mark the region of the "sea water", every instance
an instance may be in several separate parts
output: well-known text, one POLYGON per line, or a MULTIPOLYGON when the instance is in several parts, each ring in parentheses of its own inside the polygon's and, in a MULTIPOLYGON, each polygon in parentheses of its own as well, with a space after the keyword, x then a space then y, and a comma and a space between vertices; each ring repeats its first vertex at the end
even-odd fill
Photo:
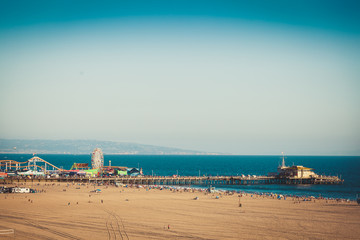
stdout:
MULTIPOLYGON (((109 165, 110 160, 112 166, 141 167, 145 175, 164 176, 178 175, 183 176, 232 176, 243 175, 266 175, 270 172, 276 172, 282 158, 281 156, 249 156, 219 155, 115 155, 104 155, 104 159, 105 165, 109 165)), ((344 179, 344 183, 337 185, 277 185, 273 184, 261 185, 250 185, 216 186, 216 188, 249 192, 261 192, 303 196, 320 196, 333 198, 356 199, 356 194, 360 194, 360 156, 287 156, 285 160, 288 166, 293 164, 313 168, 315 173, 322 175, 331 175, 338 176, 344 179)), ((46 154, 39 154, 38 156, 58 167, 69 169, 74 162, 79 163, 87 163, 91 166, 91 155, 68 155, 46 154)), ((26 154, 0 154, 0 160, 10 159, 23 162, 32 157, 32 155, 26 154)))

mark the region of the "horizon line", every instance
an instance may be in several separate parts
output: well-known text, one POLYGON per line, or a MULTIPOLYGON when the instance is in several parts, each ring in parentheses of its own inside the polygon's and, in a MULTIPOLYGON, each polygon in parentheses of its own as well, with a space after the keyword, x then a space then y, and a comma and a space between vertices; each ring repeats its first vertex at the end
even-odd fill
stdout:
MULTIPOLYGON (((118 155, 135 156, 133 155, 140 156, 280 156, 284 156, 281 154, 232 154, 210 153, 188 154, 187 153, 181 154, 149 154, 138 154, 118 153, 102 153, 105 155, 118 155)), ((87 153, 39 153, 34 155, 33 153, 27 152, 0 152, 0 154, 28 154, 36 156, 37 155, 86 155, 91 154, 91 152, 87 153)), ((285 156, 320 156, 349 157, 360 157, 360 155, 355 155, 333 154, 285 154, 285 156)))

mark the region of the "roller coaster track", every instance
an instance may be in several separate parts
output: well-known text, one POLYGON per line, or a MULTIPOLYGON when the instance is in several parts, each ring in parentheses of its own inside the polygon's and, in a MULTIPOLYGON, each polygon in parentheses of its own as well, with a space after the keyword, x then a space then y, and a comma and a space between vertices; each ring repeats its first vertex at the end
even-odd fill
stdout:
POLYGON ((0 160, 0 163, 4 163, 8 162, 16 164, 24 164, 29 162, 27 161, 23 162, 19 162, 14 160, 0 160))
POLYGON ((35 166, 40 168, 44 170, 44 169, 46 169, 41 166, 35 165, 36 164, 31 165, 28 163, 31 163, 40 162, 48 165, 60 171, 64 171, 64 169, 59 168, 43 159, 42 159, 38 157, 33 157, 24 162, 20 162, 13 160, 0 160, 0 167, 3 166, 5 166, 8 162, 9 164, 8 166, 10 167, 17 164, 19 165, 18 168, 23 168, 31 166, 35 166), (21 164, 28 164, 27 166, 21 166, 21 164))
POLYGON ((43 162, 49 165, 58 170, 63 171, 64 169, 59 168, 52 164, 38 157, 34 157, 28 160, 29 163, 29 161, 32 162, 30 161, 35 162, 33 161, 43 162))

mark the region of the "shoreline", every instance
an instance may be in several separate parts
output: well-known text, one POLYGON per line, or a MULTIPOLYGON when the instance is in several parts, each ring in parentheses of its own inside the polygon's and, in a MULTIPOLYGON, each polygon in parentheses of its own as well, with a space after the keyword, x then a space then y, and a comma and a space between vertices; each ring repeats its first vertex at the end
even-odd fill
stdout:
MULTIPOLYGON (((290 197, 306 198, 325 199, 329 200, 354 201, 356 202, 356 196, 348 197, 340 197, 320 196, 313 196, 316 194, 298 194, 286 193, 292 190, 273 189, 266 191, 257 190, 253 189, 250 190, 245 188, 250 188, 258 186, 269 186, 268 184, 263 185, 261 184, 255 184, 253 185, 231 185, 233 187, 229 187, 229 185, 211 185, 213 187, 217 190, 225 191, 229 191, 239 193, 246 193, 262 195, 272 194, 273 195, 282 195, 290 197), (240 190, 239 186, 243 186, 240 190), (239 188, 234 189, 235 186, 239 188)), ((158 186, 169 187, 169 186, 174 187, 191 188, 198 189, 196 188, 204 189, 208 189, 210 185, 189 185, 188 184, 174 185, 169 184, 169 185, 155 185, 158 186)), ((272 184, 271 186, 285 187, 298 186, 335 186, 333 185, 313 185, 309 184, 295 185, 282 185, 272 184)), ((30 181, 28 182, 9 183, 3 184, 5 183, 0 183, 0 185, 6 186, 7 185, 21 185, 24 183, 31 183, 30 181)), ((154 185, 138 184, 127 184, 136 186, 138 185, 147 186, 156 186, 154 185)), ((49 180, 44 183, 57 183, 60 181, 53 181, 49 180)), ((67 179, 67 183, 73 183, 72 179, 67 179)), ((39 179, 33 178, 34 181, 39 179)), ((78 179, 74 179, 74 182, 78 179)), ((106 183, 106 180, 103 182, 106 183)), ((36 182, 32 183, 37 184, 36 182)), ((158 176, 161 177, 163 176, 158 176)))
MULTIPOLYGON (((219 193, 222 194, 228 194, 232 195, 237 194, 248 194, 252 195, 268 197, 273 198, 278 198, 278 196, 281 196, 280 200, 284 198, 295 198, 301 201, 321 200, 352 203, 357 203, 356 198, 352 199, 348 198, 336 198, 319 196, 319 197, 312 196, 306 195, 286 194, 274 192, 269 192, 238 190, 233 190, 220 187, 213 186, 214 190, 213 194, 219 193)), ((130 188, 145 189, 178 190, 188 192, 193 192, 208 193, 209 187, 192 185, 155 185, 133 184, 120 184, 121 187, 130 188)), ((84 183, 77 183, 69 181, 70 182, 63 182, 60 184, 70 184, 75 185, 79 184, 81 185, 85 184, 89 186, 105 186, 118 187, 114 184, 107 184, 109 183, 100 184, 90 183, 92 184, 84 183)), ((11 184, 7 184, 13 187, 18 187, 27 186, 26 182, 25 183, 11 184)), ((46 182, 45 185, 55 185, 60 183, 55 181, 53 182, 46 182)), ((41 186, 41 183, 28 183, 36 186, 41 186)), ((7 193, 10 194, 20 194, 18 193, 7 193)), ((3 186, 8 187, 3 184, 0 187, 3 186)))
MULTIPOLYGON (((232 192, 238 194, 245 194, 243 193, 250 194, 254 194, 262 196, 263 195, 268 196, 281 195, 286 197, 306 199, 313 198, 311 199, 316 199, 321 200, 319 199, 328 200, 347 201, 355 202, 356 204, 356 198, 352 199, 353 198, 342 198, 322 197, 317 197, 309 195, 303 195, 289 194, 279 193, 275 191, 277 190, 270 192, 265 192, 249 190, 232 190, 228 189, 225 187, 216 187, 215 185, 215 190, 219 191, 220 192, 232 192)), ((209 188, 205 187, 191 186, 180 186, 178 187, 188 188, 201 189, 205 191, 209 188)), ((164 186, 177 187, 179 186, 165 185, 161 185, 164 186)))

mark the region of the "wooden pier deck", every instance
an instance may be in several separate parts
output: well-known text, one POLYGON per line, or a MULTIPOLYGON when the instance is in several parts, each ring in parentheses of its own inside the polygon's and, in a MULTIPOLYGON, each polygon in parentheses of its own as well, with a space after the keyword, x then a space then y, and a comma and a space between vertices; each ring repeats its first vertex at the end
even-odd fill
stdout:
POLYGON ((70 182, 93 183, 109 183, 113 184, 115 183, 128 184, 151 185, 214 185, 212 186, 221 185, 243 185, 266 184, 338 184, 342 184, 343 180, 335 176, 321 176, 310 178, 304 178, 290 177, 282 178, 274 176, 271 177, 267 176, 210 176, 195 177, 197 176, 183 176, 179 177, 165 176, 158 177, 146 176, 139 176, 135 177, 109 177, 103 178, 99 177, 95 178, 80 177, 72 178, 74 177, 46 178, 8 178, 0 179, 0 183, 5 184, 15 184, 18 182, 27 182, 31 183, 42 182, 70 182))

